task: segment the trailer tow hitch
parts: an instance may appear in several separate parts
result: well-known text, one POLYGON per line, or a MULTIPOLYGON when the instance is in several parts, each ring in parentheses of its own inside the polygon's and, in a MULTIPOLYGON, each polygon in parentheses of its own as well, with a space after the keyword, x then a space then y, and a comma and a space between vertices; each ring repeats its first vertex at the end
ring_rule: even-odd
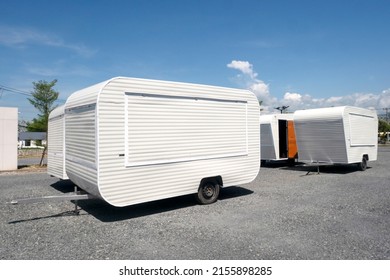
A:
POLYGON ((40 197, 26 198, 16 199, 11 201, 10 204, 14 205, 19 204, 26 204, 43 202, 54 201, 74 201, 75 205, 74 213, 77 215, 80 213, 80 209, 77 202, 80 200, 98 199, 96 197, 90 194, 83 191, 79 191, 75 185, 75 189, 74 192, 65 193, 57 195, 40 197))

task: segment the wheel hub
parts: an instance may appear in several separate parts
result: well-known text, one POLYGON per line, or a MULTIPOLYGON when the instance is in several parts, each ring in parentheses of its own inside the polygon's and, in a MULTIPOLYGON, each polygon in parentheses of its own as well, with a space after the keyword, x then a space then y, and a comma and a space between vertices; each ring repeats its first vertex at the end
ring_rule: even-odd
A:
POLYGON ((205 197, 209 197, 208 198, 213 196, 214 192, 214 188, 211 186, 208 185, 203 188, 203 193, 205 197))

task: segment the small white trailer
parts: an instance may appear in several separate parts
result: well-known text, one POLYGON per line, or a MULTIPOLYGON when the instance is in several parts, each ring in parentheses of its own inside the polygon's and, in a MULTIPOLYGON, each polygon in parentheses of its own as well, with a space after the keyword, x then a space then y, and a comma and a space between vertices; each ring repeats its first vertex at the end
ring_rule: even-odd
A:
POLYGON ((287 160, 294 162, 297 157, 297 151, 293 119, 293 114, 271 114, 267 115, 260 115, 261 147, 261 161, 270 161, 287 160))
POLYGON ((205 204, 212 203, 218 198, 220 187, 234 186, 250 182, 256 178, 260 167, 260 140, 259 105, 256 97, 251 91, 211 86, 121 77, 117 77, 78 91, 70 95, 65 105, 65 151, 66 173, 71 181, 88 193, 118 207, 189 194, 196 194, 199 202, 205 204))
POLYGON ((303 110, 299 110, 294 113, 294 117, 295 129, 300 161, 312 163, 339 164, 357 164, 360 170, 365 170, 367 166, 367 162, 377 160, 377 148, 378 120, 376 112, 371 110, 348 106, 337 107, 303 110))
POLYGON ((65 105, 61 105, 56 108, 50 113, 48 123, 48 164, 47 171, 49 175, 62 179, 68 179, 66 174, 65 163, 65 117, 64 115, 65 105))

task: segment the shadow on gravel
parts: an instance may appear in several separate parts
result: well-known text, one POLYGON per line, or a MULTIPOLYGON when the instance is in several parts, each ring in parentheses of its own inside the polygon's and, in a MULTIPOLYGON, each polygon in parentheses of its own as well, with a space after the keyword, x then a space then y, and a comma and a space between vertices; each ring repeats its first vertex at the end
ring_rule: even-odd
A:
MULTIPOLYGON (((195 198, 195 195, 187 195, 183 196, 143 203, 124 207, 116 207, 111 205, 100 199, 81 200, 76 203, 81 211, 80 215, 91 215, 103 222, 113 222, 130 219, 162 213, 184 208, 191 207, 198 205, 195 198), (84 210, 87 213, 83 213, 84 210)), ((220 195, 219 200, 224 200, 252 194, 254 192, 241 187, 237 187, 222 188, 220 195)), ((61 213, 47 216, 8 222, 12 224, 50 218, 54 218, 68 216, 77 216, 76 211, 71 210, 61 213)), ((69 180, 61 180, 51 185, 51 186, 57 190, 64 193, 74 191, 74 184, 69 180)))
MULTIPOLYGON (((262 159, 261 163, 261 167, 264 168, 277 168, 289 166, 289 162, 287 160, 283 160, 267 161, 263 161, 262 159)), ((301 163, 296 163, 294 164, 298 165, 301 163)))
MULTIPOLYGON (((287 161, 269 161, 271 162, 262 163, 262 168, 271 168, 283 170, 289 170, 303 172, 305 173, 300 176, 313 175, 318 175, 318 169, 316 165, 306 165, 303 163, 298 162, 293 166, 288 165, 287 161)), ((355 172, 360 172, 356 165, 352 164, 348 165, 338 165, 319 165, 319 173, 332 174, 347 174, 355 172)), ((371 168, 372 167, 367 167, 367 170, 371 168)))
MULTIPOLYGON (((79 201, 78 204, 80 208, 93 216, 103 222, 113 222, 158 214, 194 206, 198 205, 194 195, 186 195, 182 196, 149 202, 123 207, 116 207, 108 204, 101 200, 93 200, 79 201)), ((230 199, 254 193, 247 189, 239 187, 230 187, 222 190, 221 191, 219 199, 221 200, 230 199)))
MULTIPOLYGON (((68 211, 67 211, 60 213, 46 216, 31 218, 29 219, 17 220, 9 222, 7 223, 10 224, 14 224, 26 222, 39 220, 46 219, 62 217, 72 216, 76 216, 79 215, 77 214, 72 210, 68 211)), ((88 215, 86 214, 79 214, 80 215, 88 215)))
MULTIPOLYGON (((343 175, 356 172, 360 172, 356 166, 354 165, 323 165, 318 167, 314 165, 313 166, 297 165, 298 166, 290 167, 284 167, 280 169, 285 170, 289 170, 303 172, 301 176, 302 177, 309 175, 331 174, 339 174, 343 175)), ((371 168, 372 167, 367 167, 367 170, 371 168)))

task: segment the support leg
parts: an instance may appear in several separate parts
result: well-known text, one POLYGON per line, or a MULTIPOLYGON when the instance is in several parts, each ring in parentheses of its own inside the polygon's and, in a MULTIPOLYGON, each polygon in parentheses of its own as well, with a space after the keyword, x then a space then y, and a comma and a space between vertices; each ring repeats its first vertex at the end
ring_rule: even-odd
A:
MULTIPOLYGON (((76 200, 74 201, 75 207, 74 211, 75 215, 79 215, 80 214, 80 210, 78 206, 78 200, 76 200)), ((76 195, 77 193, 77 186, 74 186, 74 191, 76 195)))

